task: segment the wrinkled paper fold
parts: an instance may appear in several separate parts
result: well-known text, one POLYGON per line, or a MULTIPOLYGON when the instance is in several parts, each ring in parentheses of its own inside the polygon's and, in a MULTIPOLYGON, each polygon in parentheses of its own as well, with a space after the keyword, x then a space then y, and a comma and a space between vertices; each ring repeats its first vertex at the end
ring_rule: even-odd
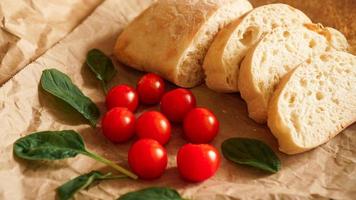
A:
POLYGON ((101 0, 32 0, 28 1, 18 0, 0 0, 0 17, 1 21, 0 26, 0 86, 26 65, 43 53, 54 44, 64 37, 76 26, 98 5, 103 1, 101 0))

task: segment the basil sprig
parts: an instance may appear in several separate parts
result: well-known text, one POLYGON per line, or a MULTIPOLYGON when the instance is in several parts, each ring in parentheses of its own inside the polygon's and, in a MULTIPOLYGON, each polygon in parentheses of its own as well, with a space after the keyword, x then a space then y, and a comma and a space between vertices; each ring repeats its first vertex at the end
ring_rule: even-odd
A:
POLYGON ((123 174, 133 179, 137 179, 137 176, 131 172, 109 160, 86 149, 84 142, 82 138, 79 134, 72 130, 64 130, 62 131, 46 131, 33 133, 19 139, 14 143, 13 150, 15 155, 20 158, 30 160, 58 160, 67 158, 74 157, 79 154, 85 155, 105 164, 117 170, 123 174))
POLYGON ((80 190, 88 188, 89 186, 98 181, 103 180, 104 180, 124 178, 127 176, 121 175, 117 175, 115 176, 110 173, 104 174, 100 172, 96 171, 92 171, 88 173, 81 175, 65 183, 59 187, 57 189, 57 193, 60 200, 67 200, 73 197, 74 194, 80 190))
POLYGON ((271 149, 266 144, 261 141, 255 139, 243 138, 231 138, 224 141, 221 146, 224 157, 229 160, 237 164, 248 165, 268 172, 275 173, 280 170, 281 163, 279 159, 271 149))
POLYGON ((89 67, 96 76, 98 80, 100 80, 103 89, 106 94, 108 90, 108 88, 107 83, 115 76, 116 72, 116 70, 110 58, 104 54, 104 53, 97 49, 92 49, 87 53, 86 62, 89 67))
POLYGON ((41 81, 41 85, 44 90, 65 102, 71 106, 81 114, 85 118, 90 122, 91 126, 95 127, 98 120, 100 116, 100 112, 97 106, 88 97, 83 94, 77 86, 73 84, 70 78, 65 74, 55 69, 47 69, 42 72, 41 81))
POLYGON ((117 200, 184 200, 179 194, 176 190, 165 187, 152 187, 128 193, 127 193, 118 198, 117 200))

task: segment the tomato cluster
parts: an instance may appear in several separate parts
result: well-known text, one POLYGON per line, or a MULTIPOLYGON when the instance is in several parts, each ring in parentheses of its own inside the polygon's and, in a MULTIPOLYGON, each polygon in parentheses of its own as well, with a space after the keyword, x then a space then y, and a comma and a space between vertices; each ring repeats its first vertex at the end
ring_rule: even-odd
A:
POLYGON ((211 145, 207 144, 213 140, 217 134, 219 129, 219 122, 215 115, 208 109, 196 107, 196 98, 190 90, 181 88, 175 89, 165 93, 165 83, 163 79, 157 75, 149 72, 138 81, 136 89, 124 84, 113 87, 108 93, 106 97, 106 104, 108 111, 102 119, 102 131, 106 138, 115 143, 119 143, 126 142, 136 134, 138 139, 130 148, 128 155, 128 161, 131 169, 142 179, 154 179, 160 177, 164 172, 167 166, 168 158, 166 149, 163 145, 167 144, 171 136, 171 123, 182 123, 183 129, 184 137, 189 143, 180 148, 177 155, 177 164, 178 170, 182 178, 188 181, 197 182, 205 180, 214 175, 218 168, 220 163, 220 155, 216 148, 211 145), (160 103, 160 108, 161 112, 155 111, 148 111, 144 112, 136 119, 134 113, 140 103, 147 105, 152 105, 160 103))

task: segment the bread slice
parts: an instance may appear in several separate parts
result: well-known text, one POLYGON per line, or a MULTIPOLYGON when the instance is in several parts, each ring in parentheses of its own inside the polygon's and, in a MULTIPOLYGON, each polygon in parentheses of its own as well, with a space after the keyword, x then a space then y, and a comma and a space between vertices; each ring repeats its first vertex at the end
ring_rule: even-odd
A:
POLYGON ((118 60, 130 66, 139 70, 153 72, 157 73, 177 85, 183 87, 192 87, 201 83, 203 79, 204 75, 202 68, 202 62, 208 48, 217 32, 222 28, 233 20, 248 12, 252 7, 248 0, 209 0, 205 1, 189 0, 160 0, 152 5, 127 26, 118 38, 115 46, 114 53, 118 60))
POLYGON ((208 87, 216 91, 223 92, 237 92, 238 88, 239 66, 247 51, 257 43, 264 34, 279 26, 284 26, 293 25, 311 22, 309 18, 302 12, 288 5, 282 4, 269 4, 254 9, 241 19, 236 20, 220 31, 214 40, 205 58, 203 67, 205 71, 206 77, 205 81, 208 87))
POLYGON ((325 28, 320 25, 314 24, 306 24, 304 25, 289 27, 280 27, 265 35, 261 41, 252 49, 248 52, 240 68, 240 77, 238 82, 241 96, 247 103, 249 115, 254 120, 259 123, 265 123, 267 119, 267 109, 270 98, 275 88, 283 76, 288 72, 304 61, 310 56, 334 49, 339 50, 345 50, 348 46, 347 40, 341 33, 334 29, 330 28, 325 28))
POLYGON ((278 140, 280 150, 285 153, 290 154, 300 153, 316 147, 328 141, 339 133, 348 126, 356 121, 356 56, 350 54, 345 52, 329 52, 314 57, 308 60, 287 74, 281 81, 272 97, 268 114, 268 125, 274 135, 278 140))

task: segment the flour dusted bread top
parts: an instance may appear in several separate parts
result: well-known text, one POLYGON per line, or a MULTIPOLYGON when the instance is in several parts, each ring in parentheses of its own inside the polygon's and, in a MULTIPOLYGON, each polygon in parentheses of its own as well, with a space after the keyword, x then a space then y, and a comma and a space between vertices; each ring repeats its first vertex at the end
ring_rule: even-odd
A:
POLYGON ((261 123, 265 123, 267 119, 267 110, 269 101, 272 94, 280 80, 284 75, 311 56, 335 49, 338 50, 345 50, 348 46, 347 40, 341 33, 334 29, 330 28, 325 28, 320 25, 314 24, 306 24, 304 25, 289 27, 279 27, 266 34, 260 42, 252 49, 248 53, 241 66, 239 82, 238 82, 242 98, 247 102, 249 115, 253 119, 257 122, 261 123))
POLYGON ((247 51, 257 43, 264 34, 279 26, 285 26, 294 25, 311 22, 309 18, 302 12, 288 5, 282 4, 269 4, 254 9, 243 17, 233 22, 221 31, 219 33, 214 40, 210 48, 204 61, 204 68, 206 76, 205 80, 208 87, 214 90, 222 92, 234 92, 238 91, 239 66, 247 51))
POLYGON ((251 4, 246 0, 181 0, 177 1, 173 0, 160 0, 152 5, 125 28, 118 38, 114 51, 115 56, 122 62, 139 70, 154 72, 160 75, 179 86, 186 87, 192 87, 197 85, 202 82, 204 74, 202 70, 202 62, 207 50, 211 43, 213 38, 218 31, 233 20, 237 18, 252 9, 251 4))
POLYGON ((290 154, 294 154, 303 152, 318 146, 328 141, 348 126, 356 121, 356 56, 343 52, 336 52, 336 51, 318 55, 308 60, 289 73, 283 78, 271 100, 268 116, 268 125, 275 136, 278 140, 281 151, 290 154))

